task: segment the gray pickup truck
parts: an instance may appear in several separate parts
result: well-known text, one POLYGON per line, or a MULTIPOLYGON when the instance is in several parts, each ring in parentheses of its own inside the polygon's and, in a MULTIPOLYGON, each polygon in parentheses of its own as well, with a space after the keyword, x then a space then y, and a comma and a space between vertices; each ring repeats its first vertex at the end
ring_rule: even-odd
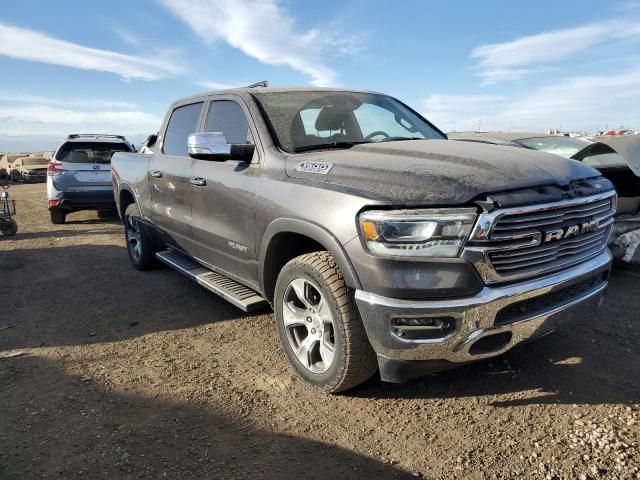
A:
POLYGON ((116 153, 111 161, 115 199, 124 224, 128 251, 133 267, 144 271, 160 260, 246 311, 270 305, 274 310, 278 334, 289 361, 303 379, 327 392, 343 391, 364 382, 378 370, 383 381, 397 382, 499 354, 541 335, 598 304, 607 285, 612 260, 607 246, 616 205, 616 193, 611 183, 589 166, 540 152, 451 140, 426 119, 396 99, 379 93, 328 89, 285 89, 250 87, 192 96, 173 103, 164 119, 153 154, 116 153))

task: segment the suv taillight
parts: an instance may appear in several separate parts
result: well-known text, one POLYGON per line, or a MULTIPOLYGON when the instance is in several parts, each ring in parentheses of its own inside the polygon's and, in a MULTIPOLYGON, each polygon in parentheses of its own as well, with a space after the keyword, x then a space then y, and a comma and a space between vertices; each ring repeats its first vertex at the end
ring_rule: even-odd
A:
POLYGON ((59 167, 63 164, 59 162, 52 160, 48 162, 48 164, 47 171, 48 175, 52 175, 56 173, 60 173, 66 171, 62 168, 59 167))

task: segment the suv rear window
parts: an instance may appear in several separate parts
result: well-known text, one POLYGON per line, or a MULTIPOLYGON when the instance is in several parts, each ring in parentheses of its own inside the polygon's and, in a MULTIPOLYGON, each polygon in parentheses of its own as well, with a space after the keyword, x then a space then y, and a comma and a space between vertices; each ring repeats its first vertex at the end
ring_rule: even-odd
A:
POLYGON ((64 144, 58 151, 56 155, 56 160, 72 163, 110 163, 112 155, 116 152, 130 152, 132 150, 128 144, 122 143, 78 142, 70 142, 64 144))

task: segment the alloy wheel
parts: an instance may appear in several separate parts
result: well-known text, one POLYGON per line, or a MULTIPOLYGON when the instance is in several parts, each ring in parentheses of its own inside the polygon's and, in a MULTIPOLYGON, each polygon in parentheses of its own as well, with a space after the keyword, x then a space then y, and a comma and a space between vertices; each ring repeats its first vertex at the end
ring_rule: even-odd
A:
POLYGON ((305 368, 313 373, 320 374, 326 372, 333 362, 335 351, 335 328, 334 321, 330 306, 322 294, 319 287, 309 280, 304 278, 296 278, 286 287, 283 302, 283 321, 287 339, 296 358, 305 368))
POLYGON ((140 259, 142 255, 141 235, 140 228, 140 224, 134 216, 128 216, 126 223, 126 234, 128 247, 132 255, 136 261, 140 259))

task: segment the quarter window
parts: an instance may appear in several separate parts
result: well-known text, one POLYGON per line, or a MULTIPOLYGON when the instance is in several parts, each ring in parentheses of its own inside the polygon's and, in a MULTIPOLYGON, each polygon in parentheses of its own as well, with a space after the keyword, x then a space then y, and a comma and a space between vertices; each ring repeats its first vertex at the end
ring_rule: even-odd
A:
POLYGON ((205 130, 209 132, 222 132, 225 136, 229 144, 249 144, 253 143, 251 137, 247 120, 242 108, 237 102, 229 100, 216 100, 211 102, 207 116, 205 130))
POLYGON ((163 146, 163 152, 168 155, 179 156, 188 156, 188 136, 197 131, 198 123, 204 102, 200 102, 179 107, 173 111, 166 130, 163 146))

